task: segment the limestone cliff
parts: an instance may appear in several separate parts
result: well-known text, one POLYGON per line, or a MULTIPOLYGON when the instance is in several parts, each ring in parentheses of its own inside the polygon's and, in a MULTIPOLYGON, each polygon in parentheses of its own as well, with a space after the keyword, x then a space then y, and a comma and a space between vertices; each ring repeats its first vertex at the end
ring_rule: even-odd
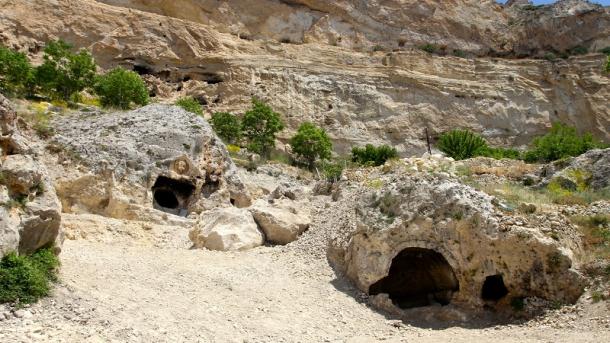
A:
POLYGON ((603 69, 607 57, 601 54, 591 54, 553 62, 539 59, 507 59, 488 56, 532 54, 553 50, 562 51, 581 44, 595 50, 609 44, 608 9, 574 0, 564 0, 557 5, 538 8, 512 6, 505 8, 492 1, 314 1, 226 1, 217 7, 213 1, 107 1, 116 7, 90 0, 42 1, 19 2, 0 0, 0 42, 37 54, 45 41, 59 37, 91 50, 102 67, 124 65, 158 81, 153 93, 163 98, 186 94, 193 95, 205 104, 208 114, 225 109, 241 113, 249 105, 251 96, 261 97, 284 115, 288 127, 284 139, 304 120, 313 120, 328 130, 339 153, 346 152, 354 145, 372 142, 395 145, 404 155, 420 153, 424 148, 423 129, 428 126, 433 135, 455 127, 466 127, 480 132, 493 143, 521 145, 547 130, 553 121, 561 121, 591 132, 605 140, 610 139, 610 79, 603 69), (464 58, 433 55, 411 48, 425 42, 445 45, 447 53, 456 48, 488 57, 464 58), (557 32, 553 27, 566 27, 565 31, 557 32))

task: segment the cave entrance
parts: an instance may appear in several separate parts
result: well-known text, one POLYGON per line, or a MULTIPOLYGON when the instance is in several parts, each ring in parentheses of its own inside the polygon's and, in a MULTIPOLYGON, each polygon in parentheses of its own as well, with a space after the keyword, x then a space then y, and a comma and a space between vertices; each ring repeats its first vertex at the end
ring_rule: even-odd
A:
POLYGON ((502 299, 508 294, 508 290, 504 283, 502 275, 494 275, 486 277, 486 278, 482 288, 481 296, 483 300, 496 302, 502 299))
POLYGON ((388 276, 378 281, 369 288, 369 295, 387 293, 394 304, 403 309, 427 306, 435 304, 448 305, 451 301, 454 292, 459 291, 459 283, 452 268, 442 254, 433 250, 421 248, 408 248, 403 250, 393 259, 388 276))
POLYGON ((186 217, 188 214, 188 207, 190 199, 195 190, 195 186, 191 183, 187 181, 177 180, 162 176, 159 176, 152 188, 153 196, 153 208, 172 214, 186 217))

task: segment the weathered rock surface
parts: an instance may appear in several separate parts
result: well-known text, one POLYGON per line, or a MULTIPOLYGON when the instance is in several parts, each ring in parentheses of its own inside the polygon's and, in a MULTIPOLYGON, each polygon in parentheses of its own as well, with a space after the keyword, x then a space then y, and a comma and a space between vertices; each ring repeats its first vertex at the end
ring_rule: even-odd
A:
POLYGON ((189 237, 196 248, 206 248, 211 250, 226 251, 234 251, 245 250, 260 246, 264 243, 264 236, 259 230, 251 214, 247 210, 230 207, 218 208, 202 213, 194 229, 190 231, 189 237))
POLYGON ((202 118, 176 107, 164 105, 150 105, 134 111, 104 114, 79 113, 58 118, 53 124, 57 131, 52 144, 59 154, 69 152, 71 158, 55 171, 57 188, 66 213, 91 213, 124 219, 152 218, 152 207, 174 215, 185 216, 198 213, 217 206, 233 204, 238 207, 248 207, 251 202, 249 194, 237 174, 237 170, 223 144, 216 136, 207 122, 202 118), (84 170, 76 171, 69 167, 73 164, 83 166, 84 170))
POLYGON ((601 6, 578 0, 564 0, 553 6, 521 6, 514 4, 505 8, 493 1, 467 0, 452 1, 432 0, 392 0, 383 2, 356 0, 325 1, 321 0, 298 0, 289 2, 274 0, 227 0, 220 6, 214 1, 198 1, 100 0, 104 3, 141 10, 209 25, 219 31, 233 34, 246 39, 271 39, 296 43, 319 43, 352 48, 370 48, 378 44, 389 49, 433 43, 447 48, 447 53, 454 49, 485 54, 491 51, 500 53, 529 54, 533 51, 564 50, 583 44, 604 47, 610 44, 610 14, 601 6), (558 33, 556 27, 567 28, 558 33))
POLYGON ((277 244, 287 244, 296 240, 304 231, 308 229, 311 222, 311 215, 307 205, 302 202, 295 202, 289 199, 275 200, 271 202, 262 199, 256 201, 250 209, 249 209, 258 225, 265 234, 267 241, 277 244))
POLYGON ((567 247, 576 244, 577 238, 570 239, 570 244, 566 245, 547 236, 540 228, 547 218, 533 215, 527 219, 504 213, 493 205, 491 197, 452 180, 427 174, 405 175, 388 174, 379 179, 380 189, 366 189, 352 195, 360 199, 356 212, 355 227, 338 230, 345 232, 336 237, 328 255, 339 265, 361 290, 372 295, 388 293, 397 307, 425 306, 436 303, 480 310, 484 305, 511 311, 511 303, 516 299, 535 297, 550 301, 575 302, 583 292, 584 278, 574 269, 573 252, 567 247))
POLYGON ((548 184, 553 181, 559 182, 564 188, 574 190, 578 188, 586 187, 595 190, 601 190, 605 188, 610 188, 610 148, 606 149, 598 149, 589 151, 579 156, 565 160, 556 161, 547 165, 540 171, 540 175, 543 179, 541 183, 543 186, 548 184))
POLYGON ((2 129, 2 159, 0 167, 1 179, 0 195, 2 208, 0 208, 0 256, 12 251, 16 251, 23 254, 31 253, 41 248, 54 244, 58 252, 61 247, 62 240, 61 227, 61 204, 58 199, 47 171, 37 155, 25 155, 23 149, 13 149, 21 144, 14 137, 23 138, 15 124, 16 115, 10 104, 4 97, 0 94, 0 125, 2 129))
POLYGON ((339 153, 349 152, 353 145, 386 143, 396 147, 403 155, 421 154, 425 149, 424 128, 428 127, 433 136, 458 126, 480 132, 492 143, 521 145, 546 132, 553 122, 559 121, 593 133, 604 140, 610 140, 610 107, 606 104, 610 94, 610 79, 602 71, 607 58, 599 53, 550 62, 546 60, 442 57, 408 49, 389 52, 355 51, 352 42, 359 36, 363 46, 383 44, 385 37, 396 44, 403 38, 406 45, 428 42, 466 50, 521 54, 524 50, 534 53, 543 47, 560 51, 579 45, 588 46, 592 52, 608 45, 608 10, 592 5, 570 5, 571 1, 531 12, 516 8, 505 10, 493 1, 392 1, 388 2, 328 1, 226 1, 220 6, 215 2, 202 1, 154 2, 118 0, 111 3, 190 19, 185 21, 144 12, 87 1, 50 2, 36 0, 26 2, 0 1, 0 41, 33 52, 39 51, 44 41, 57 37, 91 49, 98 62, 105 68, 120 64, 168 82, 160 82, 154 91, 169 98, 181 93, 193 95, 205 105, 208 113, 219 111, 244 112, 253 95, 266 101, 283 114, 288 128, 281 139, 286 139, 304 120, 314 121, 328 131, 339 153), (219 26, 232 33, 246 32, 244 36, 275 37, 286 32, 290 39, 303 35, 310 43, 299 45, 259 40, 253 41, 218 32, 219 26), (335 46, 322 44, 327 37, 347 37, 335 46), (311 34, 302 34, 298 22, 306 23, 311 34), (572 27, 559 33, 555 27, 572 27), (532 40, 524 39, 525 35, 540 37, 532 40), (28 13, 38 13, 35 20, 28 13))

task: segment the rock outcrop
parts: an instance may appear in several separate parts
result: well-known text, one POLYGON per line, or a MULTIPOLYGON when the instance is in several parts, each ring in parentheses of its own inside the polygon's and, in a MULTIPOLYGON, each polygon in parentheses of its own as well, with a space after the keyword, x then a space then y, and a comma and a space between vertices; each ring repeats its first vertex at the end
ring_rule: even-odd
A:
POLYGON ((181 216, 196 216, 200 213, 219 206, 248 207, 251 203, 250 196, 237 174, 237 170, 224 145, 216 136, 209 125, 204 119, 178 107, 163 105, 150 105, 134 111, 111 113, 96 113, 80 112, 60 117, 52 123, 57 132, 50 144, 57 154, 67 156, 55 172, 58 193, 67 213, 92 213, 120 219, 156 220, 166 213, 181 216))
POLYGON ((230 207, 213 209, 202 214, 194 228, 189 232, 189 236, 195 248, 206 248, 210 250, 225 251, 234 251, 245 250, 260 246, 264 243, 265 239, 263 234, 259 230, 251 214, 247 210, 230 207))
POLYGON ((265 100, 284 116, 287 125, 284 140, 304 121, 313 121, 328 130, 338 153, 348 153, 352 146, 369 143, 394 145, 403 155, 421 154, 425 149, 424 128, 428 128, 433 138, 442 132, 459 126, 479 132, 492 143, 518 145, 528 144, 533 137, 545 133, 554 121, 559 121, 593 133, 603 140, 610 140, 610 106, 610 79, 603 70, 607 56, 594 54, 554 61, 522 59, 443 57, 408 48, 428 42, 447 46, 447 52, 457 49, 485 54, 535 54, 553 50, 560 52, 582 44, 593 52, 608 45, 608 10, 578 1, 563 1, 554 6, 541 7, 533 12, 515 5, 506 9, 492 1, 402 1, 376 2, 348 1, 226 1, 220 5, 207 1, 183 1, 171 2, 126 0, 105 1, 118 6, 110 6, 89 0, 51 3, 39 0, 20 2, 0 1, 0 42, 36 54, 45 41, 58 37, 91 50, 99 64, 105 68, 121 65, 134 69, 156 83, 152 92, 162 98, 188 94, 198 98, 208 113, 219 111, 244 112, 253 95, 265 100), (265 37, 288 41, 302 36, 306 44, 291 44, 268 40, 250 40, 265 37), (571 27, 557 34, 554 27, 571 27), (140 10, 189 19, 182 20, 140 10), (37 13, 35 20, 28 13, 37 13))
POLYGON ((545 186, 554 181, 558 182, 561 187, 571 190, 577 190, 590 189, 598 191, 606 189, 610 190, 610 148, 605 149, 599 149, 591 150, 577 157, 557 161, 544 166, 540 172, 541 182, 541 186, 545 186))
POLYGON ((56 252, 60 251, 63 238, 61 231, 61 205, 57 197, 51 180, 44 165, 40 162, 37 154, 33 154, 31 148, 26 144, 27 140, 22 134, 16 125, 16 114, 8 100, 0 94, 0 125, 2 132, 0 139, 1 144, 0 187, 0 239, 0 256, 12 251, 22 254, 32 253, 41 248, 54 245, 56 252))
MULTIPOLYGON (((474 310, 487 306, 509 311, 519 299, 534 298, 571 303, 575 302, 583 292, 584 279, 575 269, 572 250, 540 230, 544 216, 532 215, 525 217, 503 212, 492 197, 445 177, 434 176, 427 173, 411 175, 391 173, 381 177, 372 189, 365 187, 359 194, 351 194, 360 198, 356 213, 356 227, 335 238, 329 257, 337 263, 361 290, 375 296, 387 294, 395 308, 408 308, 438 304, 474 310)), ((381 297, 377 302, 388 305, 381 297)), ((566 220, 564 229, 570 231, 566 220)))

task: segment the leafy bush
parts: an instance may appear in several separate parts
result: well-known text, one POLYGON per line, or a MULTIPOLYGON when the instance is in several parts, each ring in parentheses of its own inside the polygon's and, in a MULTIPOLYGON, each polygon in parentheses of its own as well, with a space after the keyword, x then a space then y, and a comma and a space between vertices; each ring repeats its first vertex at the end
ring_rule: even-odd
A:
POLYGON ((387 145, 383 145, 376 147, 371 144, 367 144, 364 148, 354 147, 352 150, 352 161, 357 163, 361 165, 367 165, 380 166, 384 164, 387 160, 398 157, 398 154, 395 148, 393 148, 387 145))
POLYGON ((335 162, 337 163, 324 163, 322 166, 324 176, 328 182, 336 182, 340 180, 343 173, 344 168, 344 164, 340 162, 335 162))
POLYGON ((453 55, 457 57, 464 58, 466 57, 466 53, 462 50, 457 49, 453 50, 453 55))
POLYGON ((175 105, 180 107, 187 111, 198 115, 203 116, 203 108, 201 104, 196 100, 192 97, 185 97, 178 99, 175 103, 175 105))
POLYGON ((607 61, 605 69, 606 73, 610 73, 610 54, 607 58, 607 61))
POLYGON ((588 49, 585 47, 581 46, 577 46, 569 50, 569 54, 572 55, 583 55, 588 53, 588 49))
POLYGON ((52 251, 50 247, 46 249, 42 249, 29 256, 19 256, 14 253, 10 253, 2 258, 0 262, 0 303, 11 302, 17 301, 22 304, 32 303, 49 294, 50 288, 49 283, 57 280, 56 272, 59 265, 59 260, 52 251))
POLYGON ((610 46, 606 47, 602 49, 598 51, 607 55, 610 55, 610 46))
POLYGON ((502 159, 506 158, 511 159, 521 159, 521 152, 515 149, 506 148, 502 148, 486 147, 486 148, 479 150, 479 156, 489 157, 496 159, 502 159))
POLYGON ((53 98, 62 99, 66 101, 73 100, 78 100, 78 93, 87 88, 93 86, 96 69, 96 65, 90 53, 86 50, 82 49, 76 54, 71 52, 72 46, 65 42, 60 40, 48 43, 44 50, 44 60, 43 64, 36 68, 35 75, 36 83, 40 88, 43 93, 53 98))
POLYGON ((433 53, 437 52, 438 48, 436 45, 427 43, 429 44, 426 44, 419 47, 420 49, 424 51, 432 54, 433 53))
POLYGON ((544 59, 545 59, 552 62, 553 60, 554 62, 557 58, 557 57, 554 53, 550 52, 544 55, 544 59))
POLYGON ((226 142, 232 144, 236 144, 242 136, 242 129, 240 119, 236 116, 230 113, 226 112, 218 112, 213 114, 211 120, 211 124, 218 136, 222 138, 226 142))
POLYGON ((527 162, 549 162, 568 157, 580 155, 591 149, 604 147, 601 143, 595 140, 589 132, 582 135, 578 134, 575 128, 559 123, 554 123, 549 133, 541 137, 536 138, 533 142, 533 147, 525 153, 524 158, 527 162))
POLYGON ((0 91, 6 94, 22 95, 27 92, 29 82, 31 82, 33 70, 29 61, 25 54, 16 52, 1 46, 0 47, 0 91))
POLYGON ((325 130, 314 125, 313 123, 305 122, 300 125, 296 134, 291 138, 290 143, 294 153, 305 159, 310 167, 312 167, 317 159, 330 159, 332 148, 332 143, 325 130))
POLYGON ((484 139, 478 135, 468 130, 452 130, 441 135, 439 139, 438 146, 440 150, 456 160, 461 160, 483 155, 487 151, 490 149, 484 139))
POLYGON ((261 101, 254 99, 252 101, 253 107, 245 113, 242 123, 242 128, 244 136, 248 139, 248 149, 254 152, 261 154, 268 155, 271 148, 274 146, 276 134, 282 130, 284 126, 279 114, 275 112, 267 105, 261 101))
POLYGON ((132 103, 143 106, 149 103, 149 95, 145 83, 137 73, 123 69, 122 67, 118 67, 103 75, 98 78, 94 88, 100 99, 102 106, 107 107, 114 107, 126 110, 130 108, 132 103))

